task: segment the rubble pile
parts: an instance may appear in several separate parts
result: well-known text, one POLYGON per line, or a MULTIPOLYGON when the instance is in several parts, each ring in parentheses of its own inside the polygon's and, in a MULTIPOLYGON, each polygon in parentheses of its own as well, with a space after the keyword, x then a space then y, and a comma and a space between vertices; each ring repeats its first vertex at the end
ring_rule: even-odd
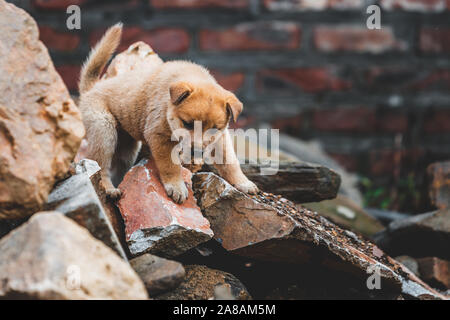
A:
MULTIPOLYGON (((272 299, 350 298, 385 299, 448 299, 450 220, 448 214, 448 174, 448 166, 430 168, 429 173, 435 175, 432 192, 438 211, 396 222, 385 228, 356 205, 336 197, 340 184, 339 174, 324 166, 306 163, 280 163, 278 173, 263 176, 258 165, 244 165, 243 170, 263 190, 256 195, 243 194, 215 173, 204 169, 195 173, 183 168, 183 178, 190 192, 186 203, 176 204, 167 196, 152 157, 147 155, 132 167, 120 181, 121 197, 116 203, 107 199, 99 181, 101 168, 93 160, 83 159, 83 146, 79 149, 84 132, 79 112, 55 70, 46 49, 39 40, 36 24, 28 14, 12 5, 0 0, 0 24, 5 32, 0 35, 0 71, 3 75, 0 82, 0 226, 0 298, 13 299, 272 299), (321 207, 326 211, 332 222, 321 214, 321 207), (374 234, 377 245, 368 238, 374 234), (397 260, 390 256, 404 255, 397 260), (325 207, 317 206, 327 200, 325 207)), ((112 77, 131 68, 151 67, 159 58, 148 45, 138 42, 114 59, 104 77, 112 77)))

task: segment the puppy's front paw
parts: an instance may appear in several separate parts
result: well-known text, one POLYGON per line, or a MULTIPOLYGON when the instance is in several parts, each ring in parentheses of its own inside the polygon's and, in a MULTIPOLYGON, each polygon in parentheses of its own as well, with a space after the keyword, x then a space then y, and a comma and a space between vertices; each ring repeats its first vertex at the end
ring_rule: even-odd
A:
POLYGON ((107 197, 111 199, 112 200, 117 200, 121 195, 121 191, 117 188, 108 188, 110 189, 106 189, 106 193, 107 197))
POLYGON ((248 180, 244 182, 239 184, 234 185, 237 189, 245 193, 250 194, 257 194, 258 192, 258 188, 252 181, 248 180))
POLYGON ((172 198, 175 202, 180 204, 184 202, 187 198, 188 196, 188 190, 183 180, 181 180, 171 183, 165 183, 164 186, 168 196, 172 198))

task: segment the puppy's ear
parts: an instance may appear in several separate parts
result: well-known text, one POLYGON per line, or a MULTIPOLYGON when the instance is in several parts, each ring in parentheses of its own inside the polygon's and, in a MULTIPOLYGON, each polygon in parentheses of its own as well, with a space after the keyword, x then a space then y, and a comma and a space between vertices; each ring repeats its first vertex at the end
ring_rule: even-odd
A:
POLYGON ((170 95, 172 104, 177 105, 179 104, 189 96, 192 91, 191 87, 188 83, 184 82, 177 82, 179 83, 172 84, 170 87, 170 95))
POLYGON ((237 118, 242 111, 243 107, 243 104, 235 97, 231 98, 226 102, 227 113, 228 112, 231 117, 232 117, 234 122, 236 122, 237 118))

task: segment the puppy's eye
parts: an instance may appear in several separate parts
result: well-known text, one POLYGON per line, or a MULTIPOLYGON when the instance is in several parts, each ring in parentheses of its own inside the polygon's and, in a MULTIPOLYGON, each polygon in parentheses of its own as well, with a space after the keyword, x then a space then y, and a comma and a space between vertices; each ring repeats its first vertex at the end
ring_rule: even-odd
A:
POLYGON ((184 127, 188 130, 192 130, 194 127, 194 121, 186 122, 188 121, 181 120, 183 124, 184 127))

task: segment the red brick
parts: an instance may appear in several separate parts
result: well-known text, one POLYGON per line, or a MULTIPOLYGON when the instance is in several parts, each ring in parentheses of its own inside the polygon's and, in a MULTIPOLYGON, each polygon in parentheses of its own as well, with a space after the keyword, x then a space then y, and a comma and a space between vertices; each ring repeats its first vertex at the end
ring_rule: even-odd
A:
POLYGON ((417 259, 419 266, 419 271, 422 279, 430 285, 434 287, 439 288, 445 290, 450 288, 450 261, 443 260, 435 257, 426 257, 417 259))
POLYGON ((81 68, 81 66, 77 65, 63 65, 56 67, 57 72, 59 73, 67 87, 70 91, 78 91, 78 82, 80 74, 81 68))
POLYGON ((46 26, 39 26, 40 40, 50 49, 62 51, 71 51, 75 49, 79 46, 80 41, 80 37, 74 33, 64 32, 60 32, 55 30, 50 27, 46 26))
POLYGON ((391 149, 386 149, 384 150, 374 150, 369 152, 369 162, 370 174, 375 176, 388 175, 392 175, 399 165, 401 160, 401 151, 395 151, 391 149))
POLYGON ((389 111, 378 116, 377 121, 377 132, 398 133, 405 133, 408 128, 408 117, 406 113, 389 111))
POLYGON ((169 0, 149 0, 151 6, 158 9, 194 9, 213 8, 236 9, 248 8, 250 0, 169 0))
POLYGON ((434 70, 412 84, 411 87, 416 90, 432 89, 436 89, 449 90, 450 88, 450 70, 440 69, 442 70, 434 70))
POLYGON ((332 157, 335 161, 347 170, 351 172, 357 172, 359 168, 358 159, 358 157, 354 155, 348 154, 347 154, 328 153, 328 155, 332 157))
POLYGON ((450 28, 432 28, 426 27, 421 29, 420 33, 419 46, 421 51, 427 53, 450 53, 450 28))
POLYGON ((449 5, 450 2, 447 0, 380 0, 380 4, 384 10, 394 10, 399 9, 407 11, 430 12, 441 12, 446 10, 450 8, 449 5))
POLYGON ((369 161, 370 173, 375 176, 388 175, 394 175, 398 176, 401 169, 412 168, 416 168, 418 163, 423 160, 425 153, 424 149, 418 148, 414 148, 412 149, 403 149, 399 150, 389 149, 383 149, 373 150, 369 152, 369 161))
POLYGON ((286 90, 286 89, 295 92, 299 89, 305 92, 316 93, 327 91, 342 91, 350 89, 352 86, 350 82, 339 77, 335 69, 333 68, 315 67, 317 68, 300 68, 282 69, 264 70, 259 72, 257 76, 257 83, 259 91, 269 91, 282 92, 286 90))
POLYGON ((450 132, 450 110, 435 110, 430 112, 430 114, 425 117, 423 128, 425 133, 446 133, 450 132))
POLYGON ((210 70, 211 74, 214 76, 218 83, 226 89, 231 91, 233 92, 237 92, 242 86, 244 82, 245 76, 242 72, 224 72, 216 70, 210 70))
POLYGON ((396 50, 404 51, 407 47, 406 43, 396 39, 391 28, 385 27, 379 30, 370 30, 365 27, 359 26, 321 26, 314 29, 313 39, 316 49, 325 52, 350 51, 361 53, 372 53, 374 54, 381 53, 396 50))
POLYGON ((264 4, 266 9, 273 11, 293 11, 320 10, 333 9, 340 10, 344 10, 359 9, 363 7, 364 1, 362 0, 302 0, 264 0, 264 4))
MULTIPOLYGON (((184 53, 189 49, 190 41, 190 36, 184 29, 178 28, 160 28, 148 30, 137 27, 124 27, 121 44, 118 51, 122 51, 128 48, 133 42, 142 41, 147 43, 158 53, 184 53)), ((90 41, 91 46, 94 46, 103 35, 106 30, 98 30, 91 34, 90 41)))
POLYGON ((287 118, 280 118, 275 120, 271 122, 271 127, 274 129, 279 129, 281 132, 292 135, 296 135, 303 129, 304 123, 304 115, 302 114, 298 114, 298 115, 287 118))
POLYGON ((376 112, 371 108, 360 107, 350 108, 345 108, 334 108, 330 109, 314 110, 312 114, 312 127, 321 131, 331 131, 336 132, 340 131, 355 132, 370 132, 375 130, 376 126, 376 112))
POLYGON ((267 22, 243 23, 227 29, 213 30, 201 30, 199 36, 199 45, 202 50, 228 50, 265 50, 288 49, 296 49, 300 47, 301 31, 298 25, 294 23, 274 21, 275 22, 267 22))
POLYGON ((80 6, 89 1, 87 0, 33 0, 32 3, 36 8, 48 10, 65 10, 71 5, 78 5, 80 6))

